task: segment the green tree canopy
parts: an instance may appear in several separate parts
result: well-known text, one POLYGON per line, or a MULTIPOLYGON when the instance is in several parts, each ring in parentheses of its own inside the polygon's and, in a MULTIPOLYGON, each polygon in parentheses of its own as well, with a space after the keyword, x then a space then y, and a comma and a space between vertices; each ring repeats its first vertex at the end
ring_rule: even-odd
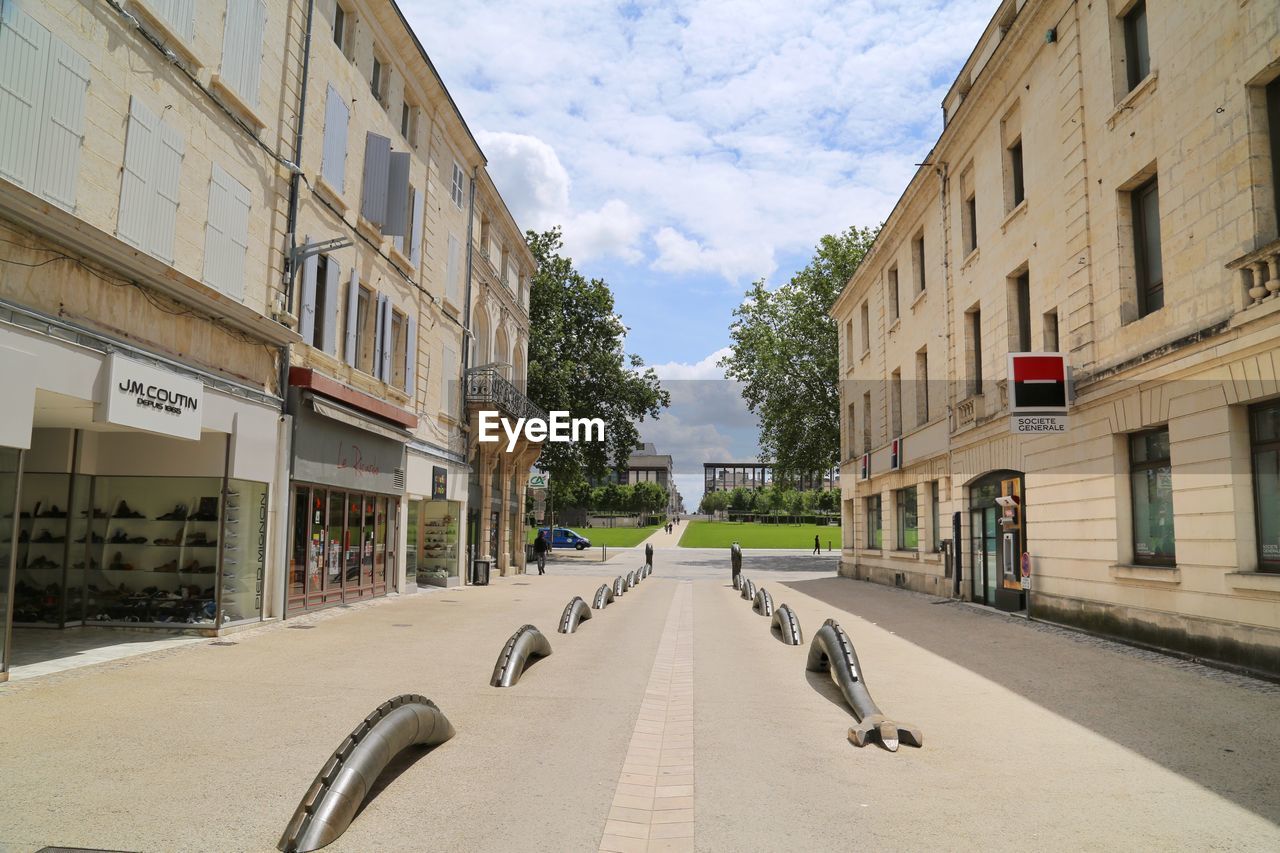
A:
POLYGON ((734 312, 735 319, 730 328, 731 353, 721 361, 727 377, 744 383, 743 396, 750 410, 759 417, 761 458, 773 460, 780 478, 828 470, 837 463, 840 445, 837 328, 827 313, 872 244, 879 229, 852 227, 842 233, 822 237, 810 262, 777 290, 769 290, 763 279, 755 282, 743 303, 734 312))
POLYGON ((538 264, 530 289, 530 334, 527 395, 543 409, 568 411, 571 417, 601 418, 605 424, 605 442, 545 443, 537 466, 551 474, 552 488, 558 501, 580 493, 580 486, 587 476, 604 477, 611 467, 621 467, 640 442, 638 425, 646 418, 656 418, 670 403, 669 393, 662 389, 657 375, 637 356, 625 353, 623 343, 627 329, 615 311, 613 295, 605 280, 586 278, 575 269, 571 259, 562 255, 563 237, 558 227, 542 233, 527 231, 526 239, 538 264))

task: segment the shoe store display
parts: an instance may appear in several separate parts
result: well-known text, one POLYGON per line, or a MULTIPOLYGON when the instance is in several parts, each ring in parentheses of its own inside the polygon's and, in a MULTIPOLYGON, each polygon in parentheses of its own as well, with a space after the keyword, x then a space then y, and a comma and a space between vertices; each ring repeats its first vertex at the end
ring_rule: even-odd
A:
POLYGON ((148 541, 147 537, 141 536, 135 536, 128 539, 128 543, 136 545, 141 544, 146 544, 148 541))
POLYGON ((34 543, 44 544, 61 543, 65 541, 65 537, 56 537, 47 529, 43 529, 41 533, 31 540, 34 543))
POLYGON ((50 506, 50 508, 43 513, 37 516, 43 518, 60 518, 65 519, 67 515, 66 511, 60 510, 56 504, 50 506))
POLYGON ((154 568, 153 571, 158 572, 178 572, 178 564, 176 560, 172 560, 154 568))
POLYGON ((133 570, 133 564, 124 562, 122 553, 117 551, 108 565, 108 570, 115 571, 129 571, 133 570))
POLYGON ((185 544, 188 547, 213 547, 217 545, 216 540, 210 541, 206 533, 202 531, 197 531, 188 535, 185 544))
POLYGON ((107 541, 108 543, 115 544, 127 544, 129 540, 125 531, 118 528, 107 541))
POLYGON ((190 520, 201 521, 214 521, 218 520, 218 497, 200 497, 199 506, 196 513, 190 516, 190 520))
POLYGON ((104 542, 103 537, 96 533, 90 533, 75 540, 76 544, 85 543, 87 539, 90 539, 92 544, 100 544, 104 542))
POLYGON ((170 520, 183 521, 188 520, 187 509, 184 504, 176 504, 174 508, 168 513, 158 516, 156 520, 170 520))
POLYGON ((179 538, 156 538, 153 543, 154 545, 161 546, 178 546, 182 544, 179 538))
POLYGON ((41 555, 27 564, 27 569, 31 570, 52 569, 56 569, 61 568, 59 564, 48 559, 41 555))
POLYGON ((143 519, 147 517, 129 507, 126 501, 122 499, 118 504, 114 516, 115 518, 126 519, 143 519))
MULTIPOLYGON (((94 508, 92 511, 92 518, 97 519, 104 519, 108 517, 100 508, 94 508)), ((89 517, 89 510, 82 510, 79 514, 84 517, 89 517)))

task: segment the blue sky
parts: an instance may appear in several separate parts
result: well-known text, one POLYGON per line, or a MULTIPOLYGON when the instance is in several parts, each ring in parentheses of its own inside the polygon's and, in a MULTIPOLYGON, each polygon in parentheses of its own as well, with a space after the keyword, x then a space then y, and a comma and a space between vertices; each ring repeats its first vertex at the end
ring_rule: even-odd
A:
POLYGON ((642 425, 644 437, 675 456, 680 490, 692 505, 701 495, 701 462, 712 457, 755 458, 755 427, 732 385, 723 379, 715 363, 727 340, 733 310, 755 278, 780 283, 805 262, 822 234, 883 221, 941 129, 940 101, 997 5, 997 0, 845 0, 841 2, 726 0, 603 3, 590 0, 455 0, 449 3, 402 0, 404 10, 488 157, 491 175, 522 228, 563 227, 568 252, 582 272, 609 281, 629 332, 628 346, 669 380, 676 402, 657 424, 642 425))

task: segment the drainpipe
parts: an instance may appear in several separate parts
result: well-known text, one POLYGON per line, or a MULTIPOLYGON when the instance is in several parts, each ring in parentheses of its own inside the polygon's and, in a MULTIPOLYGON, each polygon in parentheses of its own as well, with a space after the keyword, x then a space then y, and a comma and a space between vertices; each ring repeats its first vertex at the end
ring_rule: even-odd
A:
MULTIPOLYGON (((476 184, 478 173, 478 167, 473 167, 473 174, 470 182, 467 226, 466 281, 464 316, 464 331, 462 347, 462 360, 460 376, 464 393, 465 391, 465 377, 468 367, 471 331, 471 316, 473 269, 473 236, 476 184)), ((460 393, 460 399, 463 403, 463 416, 466 411, 465 400, 460 393)))

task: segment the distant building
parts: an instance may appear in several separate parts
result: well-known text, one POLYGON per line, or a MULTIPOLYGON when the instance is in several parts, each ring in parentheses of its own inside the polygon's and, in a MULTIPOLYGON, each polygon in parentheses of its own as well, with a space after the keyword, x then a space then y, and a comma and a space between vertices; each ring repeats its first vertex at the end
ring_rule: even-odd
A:
MULTIPOLYGON (((751 490, 760 489, 774 484, 774 464, 767 462, 705 462, 704 467, 704 493, 708 494, 717 491, 730 491, 739 487, 751 490)), ((839 484, 838 473, 835 469, 819 474, 810 474, 796 478, 792 484, 796 489, 804 490, 836 488, 839 484)))

